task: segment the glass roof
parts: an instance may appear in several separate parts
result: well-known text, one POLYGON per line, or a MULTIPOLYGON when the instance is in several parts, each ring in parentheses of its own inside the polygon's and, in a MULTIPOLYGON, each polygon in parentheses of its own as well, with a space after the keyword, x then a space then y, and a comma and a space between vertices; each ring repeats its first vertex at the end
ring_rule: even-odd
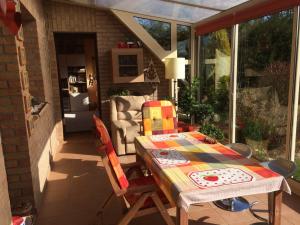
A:
POLYGON ((200 21, 206 18, 245 2, 249 0, 69 0, 69 1, 86 4, 92 5, 98 7, 120 10, 135 13, 175 20, 180 21, 191 23, 195 23, 200 21))

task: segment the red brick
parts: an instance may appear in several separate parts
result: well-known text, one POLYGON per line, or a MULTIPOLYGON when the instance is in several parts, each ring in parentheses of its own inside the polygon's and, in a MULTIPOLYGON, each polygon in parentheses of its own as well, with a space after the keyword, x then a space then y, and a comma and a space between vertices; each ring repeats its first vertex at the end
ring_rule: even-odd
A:
POLYGON ((21 180, 24 181, 32 181, 32 178, 30 174, 24 174, 22 175, 21 176, 21 180))
POLYGON ((17 56, 15 55, 10 55, 6 54, 4 55, 0 55, 0 62, 4 63, 2 62, 9 62, 7 63, 12 62, 14 62, 12 63, 16 62, 17 56))
POLYGON ((10 190, 9 193, 10 198, 14 199, 18 197, 22 196, 22 191, 20 190, 10 190))
POLYGON ((17 146, 15 145, 11 145, 3 144, 3 151, 8 152, 17 152, 17 146))
MULTIPOLYGON (((27 152, 5 152, 5 159, 8 160, 13 160, 17 159, 18 160, 22 159, 23 160, 29 160, 29 156, 27 152)), ((20 160, 20 164, 21 164, 21 162, 20 160)))
POLYGON ((8 168, 6 171, 8 175, 12 175, 23 174, 27 172, 30 172, 30 168, 23 168, 19 167, 21 168, 8 168))
POLYGON ((7 179, 9 183, 12 182, 16 182, 20 181, 20 176, 18 175, 10 175, 6 177, 8 178, 7 179))
POLYGON ((14 168, 18 166, 18 161, 16 160, 6 160, 5 162, 6 168, 14 168))
MULTIPOLYGON (((13 129, 3 129, 1 132, 1 134, 2 138, 11 137, 15 136, 16 135, 13 129)), ((0 117, 1 119, 1 115, 0 117)))
POLYGON ((17 63, 8 63, 10 64, 6 64, 6 70, 9 72, 14 72, 14 71, 18 72, 19 71, 19 67, 17 63))
POLYGON ((14 38, 9 36, 3 36, 1 37, 0 38, 0 45, 13 45, 15 42, 14 38))
POLYGON ((11 188, 9 189, 14 189, 25 188, 32 187, 32 183, 27 181, 28 182, 21 181, 23 182, 18 182, 10 183, 9 187, 11 188))
POLYGON ((0 72, 5 72, 6 70, 6 65, 4 64, 0 64, 0 72))
POLYGON ((20 89, 21 86, 20 81, 8 81, 8 85, 10 88, 19 89, 20 89))
POLYGON ((0 88, 4 89, 2 88, 8 88, 8 85, 7 81, 0 81, 0 88))
POLYGON ((16 46, 14 45, 5 45, 4 48, 4 52, 10 54, 16 54, 17 53, 16 48, 16 46))

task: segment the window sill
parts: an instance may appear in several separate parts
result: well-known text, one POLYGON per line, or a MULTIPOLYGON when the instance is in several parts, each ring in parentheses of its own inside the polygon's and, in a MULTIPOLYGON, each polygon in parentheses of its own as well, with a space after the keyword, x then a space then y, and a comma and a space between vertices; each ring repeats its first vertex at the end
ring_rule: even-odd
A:
POLYGON ((41 113, 47 104, 47 102, 43 102, 38 105, 34 106, 31 113, 33 116, 37 116, 39 117, 41 113))

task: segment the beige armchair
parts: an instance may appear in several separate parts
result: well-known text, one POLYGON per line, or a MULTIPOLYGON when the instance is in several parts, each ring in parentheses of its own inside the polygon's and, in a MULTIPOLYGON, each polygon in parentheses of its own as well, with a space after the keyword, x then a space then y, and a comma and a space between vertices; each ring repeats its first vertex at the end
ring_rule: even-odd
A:
POLYGON ((111 129, 112 141, 118 155, 122 155, 126 154, 135 153, 134 139, 141 134, 141 129, 142 115, 141 110, 142 104, 146 101, 150 100, 150 96, 117 96, 111 98, 110 102, 111 114, 111 129))

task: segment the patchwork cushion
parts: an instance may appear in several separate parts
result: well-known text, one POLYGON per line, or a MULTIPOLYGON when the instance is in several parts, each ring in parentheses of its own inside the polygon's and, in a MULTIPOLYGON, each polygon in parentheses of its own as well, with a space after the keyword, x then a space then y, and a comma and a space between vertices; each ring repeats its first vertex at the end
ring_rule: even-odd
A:
POLYGON ((144 135, 166 134, 167 133, 176 133, 177 131, 177 119, 175 109, 173 105, 170 101, 163 100, 161 101, 149 101, 144 103, 142 109, 143 123, 144 131, 144 135))
POLYGON ((123 170, 120 164, 119 158, 117 156, 114 149, 108 132, 104 124, 99 118, 94 115, 93 117, 96 128, 99 135, 102 143, 106 146, 105 151, 105 152, 109 159, 111 165, 114 171, 118 181, 121 188, 121 189, 125 189, 129 187, 129 183, 123 170))

